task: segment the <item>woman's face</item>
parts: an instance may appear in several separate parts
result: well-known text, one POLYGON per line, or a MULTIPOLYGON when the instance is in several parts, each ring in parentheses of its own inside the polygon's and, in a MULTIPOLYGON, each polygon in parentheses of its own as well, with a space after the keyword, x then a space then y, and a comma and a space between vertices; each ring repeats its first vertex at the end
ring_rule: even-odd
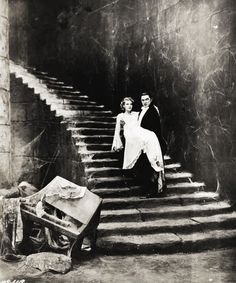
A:
POLYGON ((133 105, 131 101, 130 100, 126 100, 124 103, 124 110, 127 112, 131 112, 133 105))

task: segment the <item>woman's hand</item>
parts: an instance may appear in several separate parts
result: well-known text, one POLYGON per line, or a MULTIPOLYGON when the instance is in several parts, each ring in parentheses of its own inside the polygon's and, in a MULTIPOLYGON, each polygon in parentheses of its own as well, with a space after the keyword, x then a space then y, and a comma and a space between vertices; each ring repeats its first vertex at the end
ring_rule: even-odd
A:
POLYGON ((122 147, 118 148, 117 147, 113 147, 112 150, 113 151, 118 152, 122 150, 122 147))

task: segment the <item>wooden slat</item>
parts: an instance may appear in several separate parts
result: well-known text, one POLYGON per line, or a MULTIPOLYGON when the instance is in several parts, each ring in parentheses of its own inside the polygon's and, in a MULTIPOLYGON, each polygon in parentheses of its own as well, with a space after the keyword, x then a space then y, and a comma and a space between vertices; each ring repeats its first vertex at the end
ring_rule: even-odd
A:
POLYGON ((24 217, 32 221, 39 223, 48 228, 55 231, 55 232, 59 232, 59 233, 67 236, 70 238, 77 239, 78 237, 83 231, 86 227, 86 225, 81 225, 78 230, 73 229, 70 227, 64 227, 48 219, 38 217, 38 216, 34 214, 34 213, 22 208, 21 210, 23 218, 24 217))

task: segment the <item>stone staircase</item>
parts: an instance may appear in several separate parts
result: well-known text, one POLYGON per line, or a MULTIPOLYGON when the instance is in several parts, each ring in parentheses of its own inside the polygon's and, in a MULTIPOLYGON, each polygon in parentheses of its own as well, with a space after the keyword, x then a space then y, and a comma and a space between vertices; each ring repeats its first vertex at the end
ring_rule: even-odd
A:
POLYGON ((225 247, 235 245, 236 241, 236 214, 227 202, 218 200, 218 196, 216 193, 204 191, 205 187, 204 183, 195 182, 191 173, 182 171, 180 163, 173 163, 169 156, 165 156, 165 169, 167 184, 167 196, 160 198, 146 199, 141 197, 140 187, 133 178, 120 169, 120 163, 118 154, 110 151, 114 131, 115 119, 111 111, 105 109, 104 105, 99 105, 84 95, 54 78, 47 73, 38 71, 32 68, 25 69, 11 62, 11 73, 17 78, 21 78, 24 84, 31 88, 55 111, 55 115, 62 117, 63 123, 67 123, 67 130, 70 131, 76 145, 83 164, 88 188, 103 198, 103 208, 101 214, 101 222, 99 226, 97 245, 99 251, 109 254, 114 253, 163 253, 192 252, 225 247))

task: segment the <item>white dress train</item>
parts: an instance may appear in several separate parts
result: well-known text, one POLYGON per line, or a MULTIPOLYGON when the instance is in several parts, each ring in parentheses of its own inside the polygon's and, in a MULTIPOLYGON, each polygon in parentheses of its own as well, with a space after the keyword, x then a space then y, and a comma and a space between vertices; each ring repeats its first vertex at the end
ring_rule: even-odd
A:
POLYGON ((130 114, 124 113, 118 114, 116 121, 115 133, 113 139, 112 150, 116 149, 121 149, 124 147, 124 154, 123 169, 129 169, 133 168, 135 164, 142 152, 146 154, 151 166, 156 172, 160 172, 160 177, 158 181, 158 187, 161 189, 164 178, 164 166, 162 154, 160 144, 158 139, 154 132, 143 128, 139 125, 138 120, 138 112, 131 112, 130 114), (123 120, 124 126, 125 147, 123 145, 120 136, 121 124, 123 120))

